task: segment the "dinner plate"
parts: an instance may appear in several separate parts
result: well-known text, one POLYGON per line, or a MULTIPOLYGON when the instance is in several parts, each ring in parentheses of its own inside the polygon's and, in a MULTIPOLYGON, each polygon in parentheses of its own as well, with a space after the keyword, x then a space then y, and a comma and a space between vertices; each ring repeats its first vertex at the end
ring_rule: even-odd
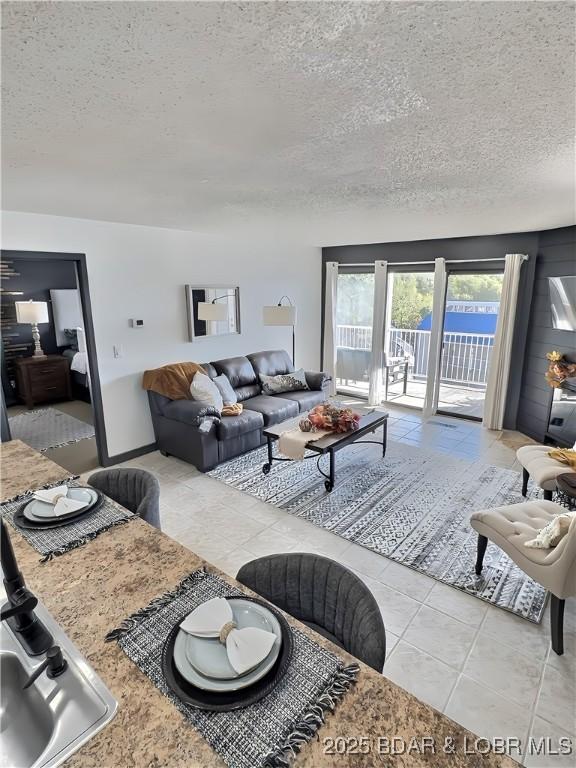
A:
MULTIPOLYGON (((271 609, 280 624, 282 637, 279 655, 272 667, 262 678, 246 688, 230 691, 212 691, 204 690, 187 681, 180 673, 175 665, 174 656, 175 641, 180 631, 178 622, 170 632, 163 647, 161 663, 165 682, 170 689, 182 702, 197 709, 220 712, 237 710, 254 704, 272 692, 279 684, 289 668, 294 646, 293 633, 283 615, 275 609, 271 609)), ((244 598, 256 603, 263 604, 253 598, 244 598)))
MULTIPOLYGON (((241 675, 236 672, 229 661, 225 645, 221 644, 218 638, 199 638, 188 633, 182 632, 185 636, 185 655, 187 660, 202 676, 218 680, 231 680, 244 676, 259 668, 263 663, 241 675)), ((261 673, 264 674, 278 656, 281 633, 279 622, 274 615, 266 606, 240 598, 230 598, 228 601, 232 610, 233 619, 238 629, 253 627, 261 629, 275 635, 277 639, 266 659, 269 666, 261 673)))
MULTIPOLYGON (((264 611, 271 615, 270 611, 263 606, 258 605, 262 610, 257 620, 262 624, 265 619, 271 628, 277 639, 267 657, 256 667, 242 675, 238 675, 227 660, 226 649, 217 639, 193 638, 182 630, 179 631, 174 644, 174 662, 179 672, 186 680, 202 690, 217 692, 226 692, 235 691, 249 687, 266 675, 273 666, 280 652, 282 635, 278 620, 274 617, 274 623, 264 616, 264 611), (190 660, 189 655, 204 667, 221 675, 230 674, 229 678, 214 678, 201 673, 190 660), (190 640, 199 641, 199 643, 190 643, 190 640), (201 644, 206 645, 203 650, 201 644)), ((245 612, 242 620, 249 620, 257 615, 255 610, 252 614, 245 612)), ((243 614, 242 606, 238 613, 243 614)))
POLYGON ((77 501, 85 502, 86 506, 82 509, 78 510, 74 510, 64 514, 56 516, 54 513, 54 505, 35 499, 27 503, 23 509, 23 514, 26 519, 33 522, 51 522, 73 518, 86 513, 97 503, 99 496, 96 490, 88 487, 68 487, 67 497, 77 501))

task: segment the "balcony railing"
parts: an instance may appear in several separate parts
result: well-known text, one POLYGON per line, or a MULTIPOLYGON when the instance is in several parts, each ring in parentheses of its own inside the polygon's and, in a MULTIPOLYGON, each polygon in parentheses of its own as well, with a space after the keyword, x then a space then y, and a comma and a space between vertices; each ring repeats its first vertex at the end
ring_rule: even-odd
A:
MULTIPOLYGON (((485 388, 494 336, 490 334, 444 332, 441 366, 441 382, 455 383, 481 389, 485 388)), ((337 371, 338 378, 345 378, 359 382, 368 380, 369 359, 372 340, 372 326, 338 325, 336 329, 336 344, 338 351, 339 367, 347 370, 337 371)), ((394 328, 389 332, 388 353, 391 357, 409 357, 411 365, 411 376, 415 378, 426 378, 430 338, 430 331, 394 328)))

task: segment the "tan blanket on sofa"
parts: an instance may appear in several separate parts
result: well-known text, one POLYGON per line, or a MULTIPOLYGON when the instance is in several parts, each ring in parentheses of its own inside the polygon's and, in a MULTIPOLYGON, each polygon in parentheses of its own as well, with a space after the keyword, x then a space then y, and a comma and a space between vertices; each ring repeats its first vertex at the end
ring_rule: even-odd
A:
POLYGON ((190 392, 190 386, 194 375, 198 372, 205 373, 204 369, 196 363, 190 362, 182 362, 170 364, 144 372, 142 385, 145 390, 150 390, 169 398, 172 400, 187 399, 192 399, 190 392))
MULTIPOLYGON (((205 370, 198 364, 191 362, 181 362, 167 365, 144 372, 142 385, 145 390, 150 390, 174 400, 185 399, 191 399, 190 386, 194 375, 198 372, 205 374, 205 370)), ((243 404, 237 403, 224 406, 221 416, 236 416, 241 414, 243 410, 243 404)))

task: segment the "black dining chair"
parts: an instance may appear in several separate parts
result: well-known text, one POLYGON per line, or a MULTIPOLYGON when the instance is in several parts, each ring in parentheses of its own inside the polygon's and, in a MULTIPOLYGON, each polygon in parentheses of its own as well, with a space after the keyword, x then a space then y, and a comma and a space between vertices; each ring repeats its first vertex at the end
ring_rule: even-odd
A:
POLYGON ((286 553, 259 558, 243 565, 236 576, 237 580, 275 605, 379 672, 383 669, 386 652, 385 628, 379 607, 373 595, 360 578, 339 563, 318 555, 307 553, 286 553))
POLYGON ((155 476, 145 470, 128 468, 97 471, 89 477, 88 484, 100 491, 156 528, 160 530, 160 512, 159 508, 160 488, 158 481, 155 476))

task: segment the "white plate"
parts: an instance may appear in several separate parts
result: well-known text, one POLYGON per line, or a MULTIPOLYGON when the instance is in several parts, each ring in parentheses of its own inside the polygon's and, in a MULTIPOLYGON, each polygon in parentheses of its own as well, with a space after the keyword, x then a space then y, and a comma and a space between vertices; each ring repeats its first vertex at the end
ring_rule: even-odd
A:
POLYGON ((277 619, 265 606, 240 598, 232 598, 230 602, 235 620, 240 628, 255 626, 273 632, 276 636, 276 640, 268 656, 256 667, 243 675, 239 675, 229 663, 225 647, 218 639, 196 638, 182 631, 178 633, 174 646, 174 661, 177 669, 184 678, 199 688, 210 691, 233 691, 250 686, 265 675, 273 666, 279 654, 281 646, 281 628, 277 619), (204 674, 199 670, 198 666, 210 674, 204 674))
MULTIPOLYGON (((65 514, 56 516, 54 513, 54 505, 34 499, 32 499, 23 510, 23 514, 25 518, 34 522, 45 522, 48 520, 59 520, 68 518, 83 513, 82 509, 65 514)), ((78 501, 85 502, 87 508, 97 500, 98 496, 97 492, 91 488, 77 487, 72 487, 68 489, 67 497, 78 501)))

